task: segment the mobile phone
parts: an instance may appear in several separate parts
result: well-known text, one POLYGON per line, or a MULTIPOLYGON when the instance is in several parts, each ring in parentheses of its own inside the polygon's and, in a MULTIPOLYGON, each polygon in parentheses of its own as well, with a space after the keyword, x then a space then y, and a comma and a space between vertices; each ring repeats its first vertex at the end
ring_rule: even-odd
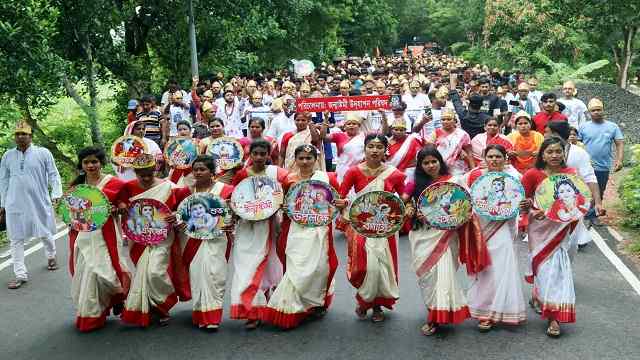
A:
POLYGON ((516 100, 510 100, 509 103, 509 105, 514 106, 518 106, 521 104, 516 100))
POLYGON ((430 108, 426 108, 425 111, 425 115, 428 117, 432 117, 432 109, 430 108))

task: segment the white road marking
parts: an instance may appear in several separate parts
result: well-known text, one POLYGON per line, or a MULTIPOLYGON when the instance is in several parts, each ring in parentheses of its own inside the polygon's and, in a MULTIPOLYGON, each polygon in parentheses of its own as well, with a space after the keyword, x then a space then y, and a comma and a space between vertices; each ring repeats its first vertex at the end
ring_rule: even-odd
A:
MULTIPOLYGON (((7 258, 11 257, 11 250, 9 249, 0 254, 0 259, 7 258)), ((56 230, 56 234, 62 231, 66 228, 67 228, 67 225, 62 223, 58 223, 57 226, 56 230)), ((25 243, 25 247, 30 244, 34 240, 36 240, 34 238, 27 240, 25 243)))
POLYGON ((624 278, 631 286, 635 290, 638 295, 640 295, 640 280, 636 276, 621 260, 609 247, 599 233, 593 229, 590 230, 593 240, 603 254, 616 268, 624 278))
MULTIPOLYGON (((25 258, 31 254, 43 248, 43 245, 41 241, 35 245, 26 250, 24 254, 25 258)), ((69 231, 67 227, 65 229, 61 231, 54 235, 53 239, 55 241, 60 238, 67 235, 69 231)), ((1 271, 13 264, 12 258, 0 263, 0 271, 1 271)))
POLYGON ((607 226, 608 231, 609 231, 614 238, 619 242, 622 242, 624 239, 622 235, 616 231, 613 227, 609 226, 607 226))

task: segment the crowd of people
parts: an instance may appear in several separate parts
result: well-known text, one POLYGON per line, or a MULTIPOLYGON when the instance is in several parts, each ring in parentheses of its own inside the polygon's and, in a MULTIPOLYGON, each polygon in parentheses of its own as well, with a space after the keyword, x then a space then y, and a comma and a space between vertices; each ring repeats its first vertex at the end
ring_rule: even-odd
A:
MULTIPOLYGON (((280 211, 262 222, 238 219, 216 240, 196 240, 185 235, 185 225, 172 215, 165 219, 174 225, 166 240, 154 246, 129 241, 127 248, 135 269, 130 269, 121 245, 120 219, 130 202, 143 198, 156 199, 175 211, 179 203, 191 194, 205 192, 229 199, 236 185, 250 176, 265 175, 280 183, 285 191, 300 181, 312 179, 331 185, 340 193, 333 206, 345 210, 355 194, 378 190, 395 193, 406 202, 406 223, 401 232, 408 233, 412 262, 428 315, 421 332, 428 337, 442 326, 476 318, 480 331, 488 331, 497 324, 521 324, 527 319, 516 245, 520 239, 528 240, 530 265, 525 278, 534 285, 529 304, 548 322, 547 335, 560 336, 560 323, 575 322, 575 298, 571 262, 577 246, 590 242, 587 227, 605 213, 602 200, 610 172, 622 168, 623 136, 615 123, 604 118, 602 101, 592 98, 587 105, 575 97, 577 88, 570 80, 563 85, 563 97, 539 91, 536 78, 519 72, 510 73, 467 63, 453 56, 426 54, 408 57, 351 58, 322 65, 304 77, 287 70, 253 76, 217 77, 205 80, 194 79, 190 91, 183 91, 176 81, 170 81, 158 104, 151 94, 129 102, 127 134, 143 138, 148 152, 137 157, 133 169, 110 164, 104 150, 90 146, 78 153, 79 176, 69 185, 88 184, 100 188, 113 205, 112 217, 101 229, 91 232, 69 232, 72 299, 77 309, 76 326, 83 332, 101 327, 111 313, 129 324, 148 326, 154 314, 164 326, 175 303, 192 300, 194 325, 215 331, 221 323, 224 293, 231 292, 230 318, 245 320, 247 330, 266 322, 282 328, 294 328, 307 318, 322 317, 331 305, 338 261, 347 263, 347 278, 356 291, 355 312, 357 318, 385 321, 383 308, 392 309, 399 298, 397 233, 385 239, 367 238, 355 232, 347 220, 341 217, 333 224, 312 228, 299 226, 280 211), (437 182, 451 182, 470 188, 481 175, 491 171, 503 171, 521 180, 526 196, 520 204, 521 218, 504 221, 475 220, 454 231, 429 227, 415 204, 426 187, 437 182), (548 175, 577 174, 591 189, 594 204, 586 219, 563 224, 548 219, 533 200, 536 188, 548 175), (389 109, 314 113, 296 112, 296 101, 307 97, 399 94, 402 99, 389 109), (245 150, 244 162, 232 170, 219 169, 207 150, 212 141, 225 136, 236 138, 245 150), (190 137, 197 141, 200 154, 188 169, 171 169, 161 150, 175 137, 190 137), (345 233, 348 259, 337 259, 333 241, 335 230, 345 233), (455 274, 463 264, 472 282, 466 293, 455 274), (234 270, 230 285, 226 282, 228 266, 234 270), (107 175, 108 165, 114 166, 116 175, 107 175), (468 251, 471 243, 485 251, 468 251)), ((0 167, 0 201, 7 224, 15 275, 8 288, 17 289, 28 281, 24 258, 24 241, 32 237, 44 238, 49 270, 56 270, 53 206, 64 192, 52 156, 46 149, 31 144, 31 128, 21 121, 15 129, 16 148, 4 153, 0 167)))

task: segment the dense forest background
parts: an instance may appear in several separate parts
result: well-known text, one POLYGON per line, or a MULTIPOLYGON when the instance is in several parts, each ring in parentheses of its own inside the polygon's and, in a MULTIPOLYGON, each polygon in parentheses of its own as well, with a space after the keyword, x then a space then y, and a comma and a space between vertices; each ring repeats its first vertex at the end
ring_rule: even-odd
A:
MULTIPOLYGON (((475 1, 471 0, 324 0, 210 1, 194 0, 201 78, 221 71, 227 76, 242 73, 251 73, 284 67, 289 59, 309 59, 315 62, 332 61, 336 56, 371 54, 376 47, 385 55, 415 40, 437 42, 448 51, 469 61, 507 70, 523 70, 537 75, 544 87, 553 87, 567 77, 614 83, 624 88, 639 68, 636 59, 640 43, 640 4, 634 1, 520 0, 475 1)), ((35 142, 49 148, 57 159, 66 178, 71 173, 75 151, 88 144, 108 144, 123 131, 127 100, 145 93, 159 94, 168 78, 177 78, 186 87, 191 81, 186 0, 26 0, 0 3, 0 153, 12 144, 11 128, 17 119, 24 118, 35 128, 35 142)))

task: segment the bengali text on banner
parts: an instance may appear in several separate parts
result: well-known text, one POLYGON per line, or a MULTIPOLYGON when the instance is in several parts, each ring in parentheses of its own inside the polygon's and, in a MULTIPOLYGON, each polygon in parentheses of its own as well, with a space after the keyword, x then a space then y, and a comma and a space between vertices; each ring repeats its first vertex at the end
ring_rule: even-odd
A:
POLYGON ((296 112, 323 112, 327 111, 331 112, 352 111, 377 110, 391 110, 390 95, 369 95, 365 96, 342 96, 315 98, 296 99, 296 112))

